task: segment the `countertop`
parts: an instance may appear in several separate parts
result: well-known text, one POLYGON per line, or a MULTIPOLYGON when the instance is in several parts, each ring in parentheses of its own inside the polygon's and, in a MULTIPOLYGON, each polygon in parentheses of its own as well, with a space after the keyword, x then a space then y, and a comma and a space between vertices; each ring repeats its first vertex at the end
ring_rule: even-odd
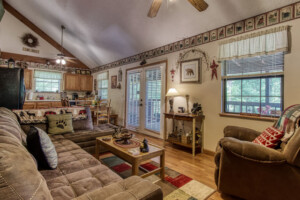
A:
POLYGON ((25 100, 25 102, 59 102, 62 100, 53 100, 48 99, 44 100, 25 100))

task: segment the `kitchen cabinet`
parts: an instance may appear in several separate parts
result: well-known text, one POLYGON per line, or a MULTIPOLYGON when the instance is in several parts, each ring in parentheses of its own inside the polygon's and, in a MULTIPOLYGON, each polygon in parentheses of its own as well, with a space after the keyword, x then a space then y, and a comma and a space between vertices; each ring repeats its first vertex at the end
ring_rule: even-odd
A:
POLYGON ((32 88, 33 74, 33 70, 25 69, 24 70, 24 78, 25 86, 26 90, 31 90, 32 88))
POLYGON ((64 76, 64 90, 67 91, 92 91, 93 87, 93 76, 89 75, 70 74, 68 74, 66 73, 64 76))
POLYGON ((65 82, 64 87, 65 85, 64 89, 67 91, 80 91, 80 79, 79 75, 75 74, 67 74, 67 72, 64 76, 64 84, 65 82))
POLYGON ((51 108, 62 107, 61 101, 47 101, 43 102, 39 101, 35 102, 33 101, 29 101, 31 102, 25 102, 23 106, 23 109, 44 109, 51 108))
POLYGON ((93 76, 87 75, 81 75, 80 78, 80 91, 92 91, 93 89, 93 76))

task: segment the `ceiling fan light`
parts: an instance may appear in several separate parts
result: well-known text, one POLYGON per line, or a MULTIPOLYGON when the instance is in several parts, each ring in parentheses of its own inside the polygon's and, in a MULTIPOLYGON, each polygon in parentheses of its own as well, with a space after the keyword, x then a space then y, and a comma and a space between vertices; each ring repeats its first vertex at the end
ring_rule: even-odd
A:
POLYGON ((60 59, 56 59, 56 63, 59 64, 61 63, 61 60, 60 59))
POLYGON ((62 65, 65 65, 66 63, 66 62, 63 58, 61 61, 62 65))

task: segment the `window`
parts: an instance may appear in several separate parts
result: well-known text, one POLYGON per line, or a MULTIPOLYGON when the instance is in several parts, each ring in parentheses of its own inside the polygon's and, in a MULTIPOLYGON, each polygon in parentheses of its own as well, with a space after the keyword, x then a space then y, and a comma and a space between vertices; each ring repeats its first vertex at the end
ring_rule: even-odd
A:
POLYGON ((98 74, 97 78, 98 86, 98 94, 99 98, 103 99, 107 99, 108 97, 108 72, 105 72, 98 74))
POLYGON ((283 106, 283 79, 284 57, 284 52, 274 54, 233 60, 223 61, 223 74, 222 74, 224 93, 224 101, 223 108, 225 113, 244 113, 255 114, 265 116, 280 116, 283 106))
POLYGON ((55 72, 43 71, 35 70, 34 74, 35 84, 35 90, 38 92, 60 92, 60 88, 62 76, 63 75, 59 72, 55 72))

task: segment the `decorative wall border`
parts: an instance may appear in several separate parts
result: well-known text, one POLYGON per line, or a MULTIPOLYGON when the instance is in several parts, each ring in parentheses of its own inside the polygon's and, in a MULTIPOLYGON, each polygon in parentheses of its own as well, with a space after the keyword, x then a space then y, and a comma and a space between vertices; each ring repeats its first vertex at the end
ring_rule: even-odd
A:
MULTIPOLYGON (((29 68, 46 70, 50 70, 61 71, 71 73, 76 73, 76 70, 92 71, 90 70, 81 68, 77 68, 65 66, 62 65, 62 66, 55 64, 57 65, 45 64, 36 62, 32 62, 22 61, 16 60, 15 63, 16 68, 29 68)), ((0 58, 0 66, 6 67, 8 62, 8 59, 6 59, 0 58)))
POLYGON ((276 25, 282 23, 292 20, 300 18, 300 1, 292 4, 252 17, 233 23, 202 33, 170 44, 166 45, 132 56, 115 61, 92 69, 92 74, 101 71, 106 70, 128 64, 140 61, 144 59, 148 59, 164 55, 200 45, 206 44, 212 42, 226 38, 257 30, 263 28, 276 25))

